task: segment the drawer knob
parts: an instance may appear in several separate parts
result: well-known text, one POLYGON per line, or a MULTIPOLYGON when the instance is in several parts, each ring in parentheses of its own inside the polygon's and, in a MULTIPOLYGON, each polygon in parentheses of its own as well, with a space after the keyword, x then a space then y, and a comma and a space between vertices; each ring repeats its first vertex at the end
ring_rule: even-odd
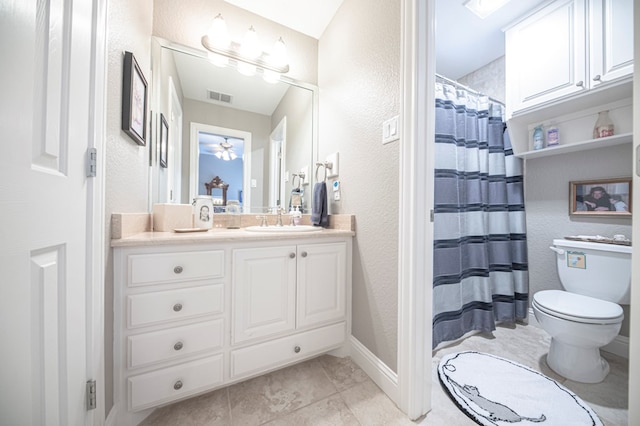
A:
POLYGON ((173 388, 176 390, 180 390, 183 386, 183 385, 182 381, 179 380, 175 382, 173 388))
POLYGON ((289 257, 292 259, 296 257, 296 254, 292 252, 293 253, 290 253, 289 257))
POLYGON ((174 266, 174 270, 173 268, 175 274, 179 274, 183 272, 183 267, 181 266, 176 266, 175 268, 174 266))
POLYGON ((305 251, 304 250, 301 254, 301 256, 304 257, 302 258, 307 257, 308 253, 305 251))
POLYGON ((593 77, 593 81, 600 81, 601 79, 601 75, 595 75, 597 76, 593 77))
POLYGON ((582 87, 584 86, 584 82, 582 81, 578 81, 576 84, 577 87, 582 87))
POLYGON ((297 353, 299 353, 301 350, 300 346, 295 346, 294 348, 294 352, 297 353))
POLYGON ((183 347, 183 343, 179 341, 180 342, 175 343, 174 346, 174 350, 178 351, 182 349, 183 347))
POLYGON ((181 303, 177 303, 173 306, 173 310, 176 312, 180 312, 182 310, 183 306, 181 303))

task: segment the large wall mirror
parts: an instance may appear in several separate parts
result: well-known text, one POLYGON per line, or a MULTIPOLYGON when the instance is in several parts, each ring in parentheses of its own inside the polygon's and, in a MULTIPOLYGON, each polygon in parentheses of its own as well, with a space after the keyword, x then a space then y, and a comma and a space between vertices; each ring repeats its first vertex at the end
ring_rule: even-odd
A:
MULTIPOLYGON (((248 76, 241 74, 234 66, 220 67, 209 61, 206 52, 153 37, 152 56, 153 85, 151 105, 153 121, 152 128, 150 203, 191 203, 196 195, 207 195, 207 183, 218 177, 227 184, 226 202, 238 202, 246 213, 264 212, 275 207, 289 208, 292 199, 303 201, 303 211, 309 211, 313 169, 317 132, 317 87, 285 78, 275 83, 266 82, 261 75, 248 76), (169 136, 160 140, 160 122, 169 136)), ((222 193, 209 189, 215 201, 222 202, 222 193)))

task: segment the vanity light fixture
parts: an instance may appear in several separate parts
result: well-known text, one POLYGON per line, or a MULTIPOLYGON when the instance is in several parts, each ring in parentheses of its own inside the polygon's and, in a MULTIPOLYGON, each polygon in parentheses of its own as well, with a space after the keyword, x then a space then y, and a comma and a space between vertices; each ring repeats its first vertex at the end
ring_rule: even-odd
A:
POLYGON ((229 37, 224 20, 220 13, 215 17, 208 34, 204 35, 201 40, 202 44, 209 52, 210 59, 215 65, 226 66, 235 61, 238 71, 246 75, 252 75, 261 70, 265 79, 270 82, 278 81, 281 74, 285 74, 290 70, 287 61, 286 47, 281 37, 275 43, 271 53, 263 52, 260 46, 257 34, 252 25, 245 35, 242 44, 234 42, 229 37))
POLYGON ((503 6, 511 0, 467 0, 464 4, 468 9, 482 19, 484 19, 491 14, 503 6))

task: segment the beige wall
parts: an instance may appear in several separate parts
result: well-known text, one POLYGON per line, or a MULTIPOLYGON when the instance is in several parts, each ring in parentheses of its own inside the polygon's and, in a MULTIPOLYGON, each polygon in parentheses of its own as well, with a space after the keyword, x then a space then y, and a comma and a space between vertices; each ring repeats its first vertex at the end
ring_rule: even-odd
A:
MULTIPOLYGON (((108 33, 107 106, 105 176, 105 211, 107 220, 115 212, 139 212, 147 210, 149 169, 148 162, 149 155, 148 146, 139 146, 121 130, 121 111, 123 51, 133 52, 148 82, 150 81, 150 38, 152 26, 152 0, 141 0, 133 2, 126 0, 109 0, 108 5, 108 33)), ((112 252, 107 250, 105 281, 105 410, 108 414, 113 404, 113 383, 112 379, 113 363, 113 277, 112 252)), ((110 220, 106 225, 106 242, 110 242, 110 220)))
POLYGON ((319 161, 335 151, 339 152, 340 179, 342 190, 342 201, 330 203, 330 212, 356 214, 356 234, 353 257, 353 335, 390 368, 397 372, 398 260, 398 218, 399 142, 382 145, 382 122, 399 113, 400 94, 401 2, 397 0, 378 0, 373 7, 370 0, 345 0, 320 40, 318 57, 320 97, 319 161))

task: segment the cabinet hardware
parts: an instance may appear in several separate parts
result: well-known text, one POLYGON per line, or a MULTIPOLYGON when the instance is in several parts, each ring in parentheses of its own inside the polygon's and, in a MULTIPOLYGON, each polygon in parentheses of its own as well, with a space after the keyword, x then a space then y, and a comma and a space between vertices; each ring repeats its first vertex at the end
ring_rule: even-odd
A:
POLYGON ((180 342, 175 343, 174 346, 174 350, 178 351, 182 349, 183 347, 183 343, 179 341, 180 342))
POLYGON ((294 348, 294 352, 297 353, 299 353, 301 350, 300 346, 295 346, 294 348))
POLYGON ((296 257, 295 253, 290 253, 289 257, 292 259, 296 257))
POLYGON ((593 81, 600 81, 601 79, 601 75, 597 74, 599 75, 596 75, 594 78, 593 76, 593 81))
POLYGON ((174 268, 174 273, 179 274, 183 272, 183 267, 181 266, 177 266, 175 267, 174 268))
POLYGON ((305 251, 304 250, 301 254, 301 256, 304 257, 302 258, 307 257, 308 253, 305 251))
POLYGON ((176 390, 180 390, 183 386, 183 382, 179 380, 175 382, 173 388, 176 390))
POLYGON ((580 80, 582 81, 578 81, 576 84, 577 87, 583 87, 584 85, 584 81, 580 80))
POLYGON ((180 312, 182 310, 183 306, 182 304, 178 303, 177 303, 173 306, 173 310, 176 312, 180 312))

